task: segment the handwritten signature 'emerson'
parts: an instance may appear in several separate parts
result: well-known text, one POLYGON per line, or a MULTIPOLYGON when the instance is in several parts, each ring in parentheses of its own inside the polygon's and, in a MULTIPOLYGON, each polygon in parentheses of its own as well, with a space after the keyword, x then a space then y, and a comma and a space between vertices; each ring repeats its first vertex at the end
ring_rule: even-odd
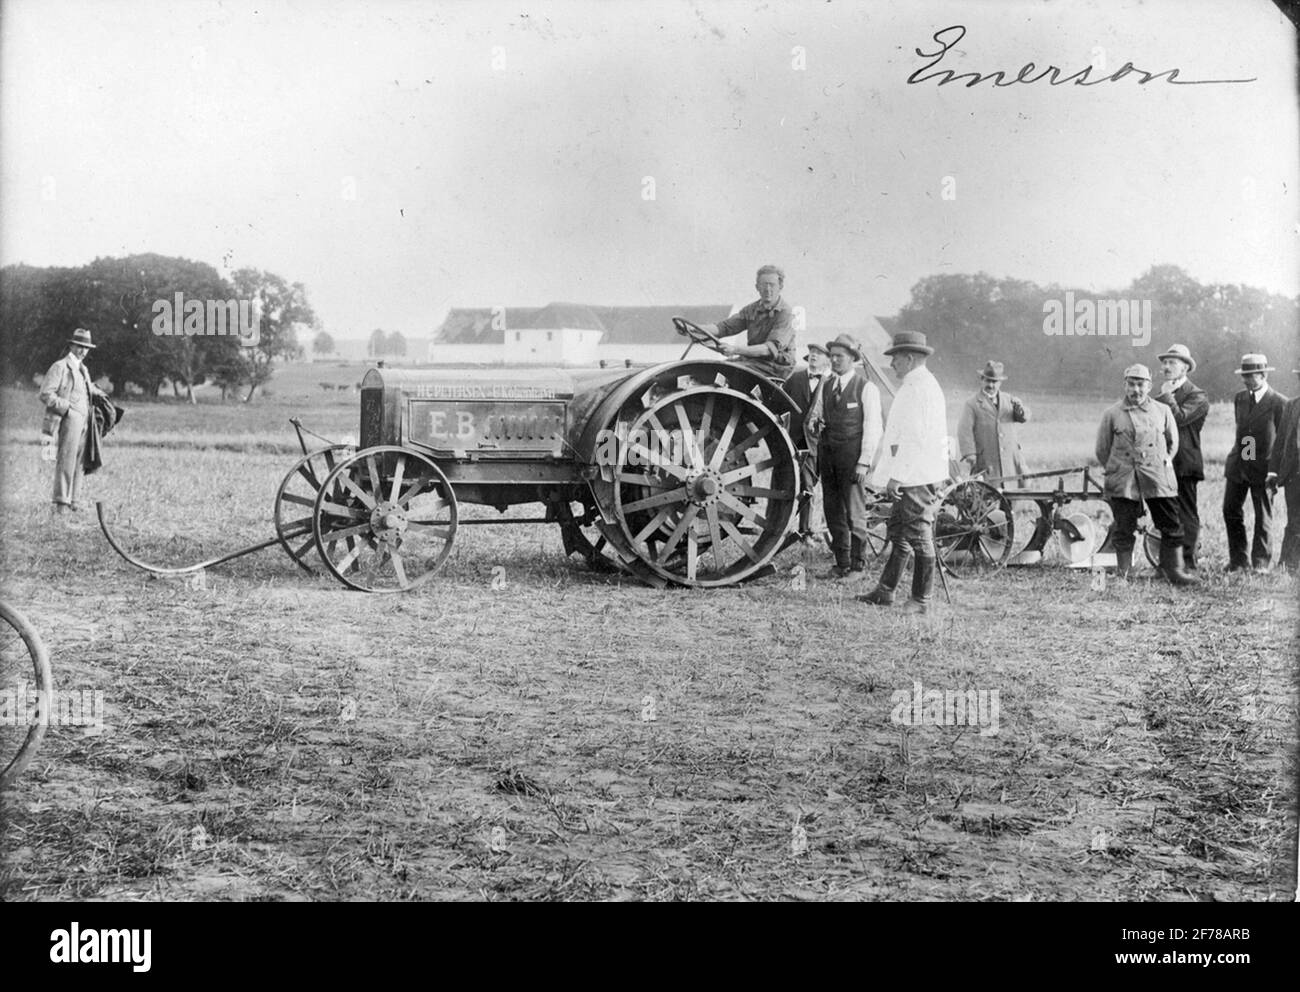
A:
POLYGON ((928 75, 921 75, 939 64, 948 51, 960 42, 966 33, 965 25, 953 25, 937 32, 931 37, 942 47, 936 52, 925 52, 915 48, 917 56, 934 60, 919 68, 907 77, 907 84, 918 84, 938 78, 938 85, 943 86, 956 80, 969 79, 965 84, 968 89, 987 79, 994 79, 993 86, 1004 87, 1019 83, 1032 84, 1050 76, 1049 84, 1055 86, 1073 82, 1078 86, 1089 86, 1107 82, 1116 82, 1133 72, 1140 76, 1138 83, 1142 85, 1167 75, 1166 83, 1178 85, 1190 85, 1255 82, 1257 77, 1237 79, 1182 80, 1177 78, 1180 70, 1176 68, 1153 74, 1137 68, 1129 61, 1111 75, 1092 79, 1088 78, 1094 67, 1089 66, 1069 76, 1061 77, 1061 69, 1050 65, 1035 76, 1036 66, 1032 62, 1025 64, 1013 78, 1006 80, 1008 72, 998 71, 982 74, 978 72, 956 73, 949 69, 938 70, 928 75))

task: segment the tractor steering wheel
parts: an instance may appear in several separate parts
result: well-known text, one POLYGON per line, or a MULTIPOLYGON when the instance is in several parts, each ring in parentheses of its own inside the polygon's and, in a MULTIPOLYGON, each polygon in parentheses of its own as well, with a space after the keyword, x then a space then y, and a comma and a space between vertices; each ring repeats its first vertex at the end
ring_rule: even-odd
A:
POLYGON ((690 338, 693 343, 698 344, 717 350, 720 344, 720 340, 710 332, 696 324, 679 316, 673 316, 671 320, 678 334, 690 338))

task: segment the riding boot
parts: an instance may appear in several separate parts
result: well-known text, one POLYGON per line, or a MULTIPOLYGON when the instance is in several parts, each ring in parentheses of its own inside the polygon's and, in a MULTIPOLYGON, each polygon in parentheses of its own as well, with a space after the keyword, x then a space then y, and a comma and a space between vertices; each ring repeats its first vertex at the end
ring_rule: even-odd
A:
POLYGON ((1167 547, 1162 545, 1160 552, 1160 562, 1159 571, 1170 583, 1179 586, 1199 585, 1201 580, 1186 573, 1183 566, 1183 548, 1179 546, 1167 547))
POLYGON ((1131 571, 1133 553, 1132 549, 1122 550, 1117 549, 1116 554, 1117 561, 1116 578, 1126 580, 1128 579, 1131 571))
POLYGON ((905 612, 927 613, 933 590, 936 562, 933 556, 918 555, 913 559, 912 593, 910 601, 905 606, 905 612))
POLYGON ((860 601, 878 605, 892 605, 895 590, 909 559, 913 556, 911 547, 902 542, 895 544, 878 580, 877 586, 869 593, 856 598, 860 601))

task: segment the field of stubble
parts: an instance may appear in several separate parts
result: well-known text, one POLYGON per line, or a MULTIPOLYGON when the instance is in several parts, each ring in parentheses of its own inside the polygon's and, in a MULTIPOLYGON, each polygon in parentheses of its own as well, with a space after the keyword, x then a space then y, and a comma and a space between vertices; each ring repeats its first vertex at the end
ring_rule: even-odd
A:
MULTIPOLYGON (((210 570, 203 587, 145 576, 114 556, 90 518, 70 528, 50 522, 31 394, 11 395, 3 467, 3 597, 34 619, 50 647, 59 688, 104 690, 104 728, 53 727, 34 765, 3 799, 1 899, 705 899, 1284 900, 1294 891, 1296 838, 1296 584, 1283 575, 1225 578, 1219 478, 1203 485, 1205 585, 1179 594, 1148 576, 1096 590, 1088 573, 1047 565, 951 585, 952 600, 921 621, 859 606, 848 591, 816 578, 831 562, 819 551, 787 552, 776 575, 736 590, 654 591, 564 559, 556 527, 467 528, 438 580, 410 596, 368 596, 302 573, 277 549, 210 570), (932 689, 998 691, 998 728, 895 724, 892 694, 932 689)), ((182 563, 270 536, 270 500, 296 446, 286 418, 296 412, 326 435, 355 430, 355 397, 306 401, 277 397, 250 408, 137 404, 109 445, 106 468, 88 483, 141 558, 182 563)), ((1082 463, 1103 404, 1042 403, 1026 443, 1037 468, 1082 463)), ((1221 406, 1206 433, 1208 451, 1224 449, 1232 436, 1221 406)))

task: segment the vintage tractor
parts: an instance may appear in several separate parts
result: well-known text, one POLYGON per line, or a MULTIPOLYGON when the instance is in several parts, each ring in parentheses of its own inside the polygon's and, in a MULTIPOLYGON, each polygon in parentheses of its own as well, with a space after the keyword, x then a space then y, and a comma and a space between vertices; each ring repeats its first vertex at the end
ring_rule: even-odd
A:
POLYGON ((349 587, 370 592, 409 591, 430 580, 446 560, 462 528, 490 524, 553 523, 560 525, 566 552, 579 554, 598 567, 619 569, 651 585, 728 586, 765 573, 786 542, 799 495, 798 460, 787 430, 798 409, 776 383, 734 361, 684 358, 680 361, 636 369, 542 370, 370 369, 361 384, 359 447, 334 444, 310 451, 296 420, 303 456, 280 483, 274 506, 275 539, 180 569, 150 565, 131 557, 114 537, 99 506, 100 525, 115 550, 130 562, 157 574, 185 574, 278 543, 306 570, 318 562, 349 587), (499 509, 537 502, 545 506, 544 517, 462 517, 464 503, 499 509))

